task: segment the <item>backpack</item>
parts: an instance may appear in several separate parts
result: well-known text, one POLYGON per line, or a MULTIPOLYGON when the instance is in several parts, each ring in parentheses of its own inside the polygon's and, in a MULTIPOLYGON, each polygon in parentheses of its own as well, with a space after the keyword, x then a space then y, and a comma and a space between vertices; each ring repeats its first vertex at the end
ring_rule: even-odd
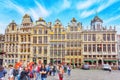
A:
MULTIPOLYGON (((25 71, 22 71, 20 75, 20 80, 22 80, 23 78, 27 78, 26 77, 25 71)), ((23 79, 25 80, 27 79, 23 79)))
POLYGON ((19 73, 19 71, 14 69, 13 72, 13 76, 17 76, 19 73))

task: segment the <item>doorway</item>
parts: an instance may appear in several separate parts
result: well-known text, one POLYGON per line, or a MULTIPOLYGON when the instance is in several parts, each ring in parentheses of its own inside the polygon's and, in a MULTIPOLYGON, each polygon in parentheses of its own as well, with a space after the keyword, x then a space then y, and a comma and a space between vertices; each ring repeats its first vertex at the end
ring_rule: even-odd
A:
POLYGON ((101 65, 102 65, 102 60, 100 60, 102 59, 98 60, 98 64, 101 65))

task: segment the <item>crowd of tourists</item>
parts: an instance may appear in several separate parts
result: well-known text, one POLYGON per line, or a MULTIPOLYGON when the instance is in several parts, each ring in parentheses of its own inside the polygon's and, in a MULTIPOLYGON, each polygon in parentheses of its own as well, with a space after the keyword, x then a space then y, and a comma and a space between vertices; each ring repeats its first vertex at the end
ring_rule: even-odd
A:
POLYGON ((17 64, 13 66, 14 65, 9 65, 8 69, 7 71, 4 67, 0 66, 0 80, 6 80, 5 77, 7 73, 8 75, 8 80, 46 80, 48 76, 55 76, 57 75, 59 79, 59 80, 63 80, 64 73, 65 73, 69 74, 67 75, 70 76, 71 70, 71 66, 68 64, 64 65, 66 64, 62 65, 64 64, 46 64, 46 65, 42 63, 39 63, 37 64, 33 62, 32 62, 28 64, 27 64, 23 66, 23 65, 19 63, 19 65, 17 62, 17 64))

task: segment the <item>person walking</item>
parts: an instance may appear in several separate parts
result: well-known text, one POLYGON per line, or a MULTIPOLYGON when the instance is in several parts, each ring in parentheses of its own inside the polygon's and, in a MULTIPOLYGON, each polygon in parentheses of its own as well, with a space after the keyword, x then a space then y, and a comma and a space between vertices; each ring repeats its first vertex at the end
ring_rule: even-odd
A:
POLYGON ((67 67, 67 73, 69 77, 71 74, 71 67, 69 63, 67 67))
POLYGON ((28 73, 29 74, 28 68, 27 70, 26 66, 21 73, 20 76, 20 80, 30 80, 28 73))
POLYGON ((35 80, 40 80, 40 75, 41 77, 40 72, 41 65, 39 64, 35 66, 35 73, 36 77, 35 80))
POLYGON ((14 67, 13 72, 14 80, 18 80, 19 71, 17 67, 14 67))
POLYGON ((46 68, 44 64, 43 63, 40 69, 41 79, 42 80, 46 80, 47 76, 47 72, 46 68))
POLYGON ((14 80, 13 71, 14 67, 13 69, 13 65, 9 65, 9 71, 8 76, 8 80, 14 80))
POLYGON ((53 76, 55 76, 56 70, 56 66, 54 64, 53 68, 52 72, 53 70, 53 76))
POLYGON ((63 80, 64 69, 63 69, 61 65, 59 65, 58 76, 59 74, 59 80, 63 80))
POLYGON ((5 80, 5 77, 4 79, 6 72, 7 74, 7 72, 1 64, 0 67, 0 80, 5 80))

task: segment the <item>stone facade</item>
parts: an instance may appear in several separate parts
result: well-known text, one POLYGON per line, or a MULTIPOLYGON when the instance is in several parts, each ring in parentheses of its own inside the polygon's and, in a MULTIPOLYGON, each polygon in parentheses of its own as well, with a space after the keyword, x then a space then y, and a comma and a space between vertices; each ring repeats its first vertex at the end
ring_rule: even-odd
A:
POLYGON ((52 24, 51 22, 47 23, 46 22, 44 19, 40 18, 34 23, 31 18, 28 14, 25 14, 23 17, 21 25, 18 25, 13 21, 9 24, 5 31, 4 51, 6 52, 5 59, 4 57, 4 62, 7 63, 13 64, 16 62, 21 60, 25 62, 26 63, 31 61, 35 61, 36 63, 39 59, 40 60, 44 63, 69 63, 76 66, 80 66, 82 63, 87 62, 92 65, 101 65, 105 63, 114 64, 112 63, 117 64, 118 60, 116 32, 116 29, 111 27, 108 29, 102 25, 103 22, 104 21, 97 16, 95 16, 92 21, 91 19, 91 24, 89 29, 84 29, 84 28, 80 22, 76 22, 78 21, 74 18, 71 20, 67 27, 64 27, 59 19, 58 19, 52 24))

